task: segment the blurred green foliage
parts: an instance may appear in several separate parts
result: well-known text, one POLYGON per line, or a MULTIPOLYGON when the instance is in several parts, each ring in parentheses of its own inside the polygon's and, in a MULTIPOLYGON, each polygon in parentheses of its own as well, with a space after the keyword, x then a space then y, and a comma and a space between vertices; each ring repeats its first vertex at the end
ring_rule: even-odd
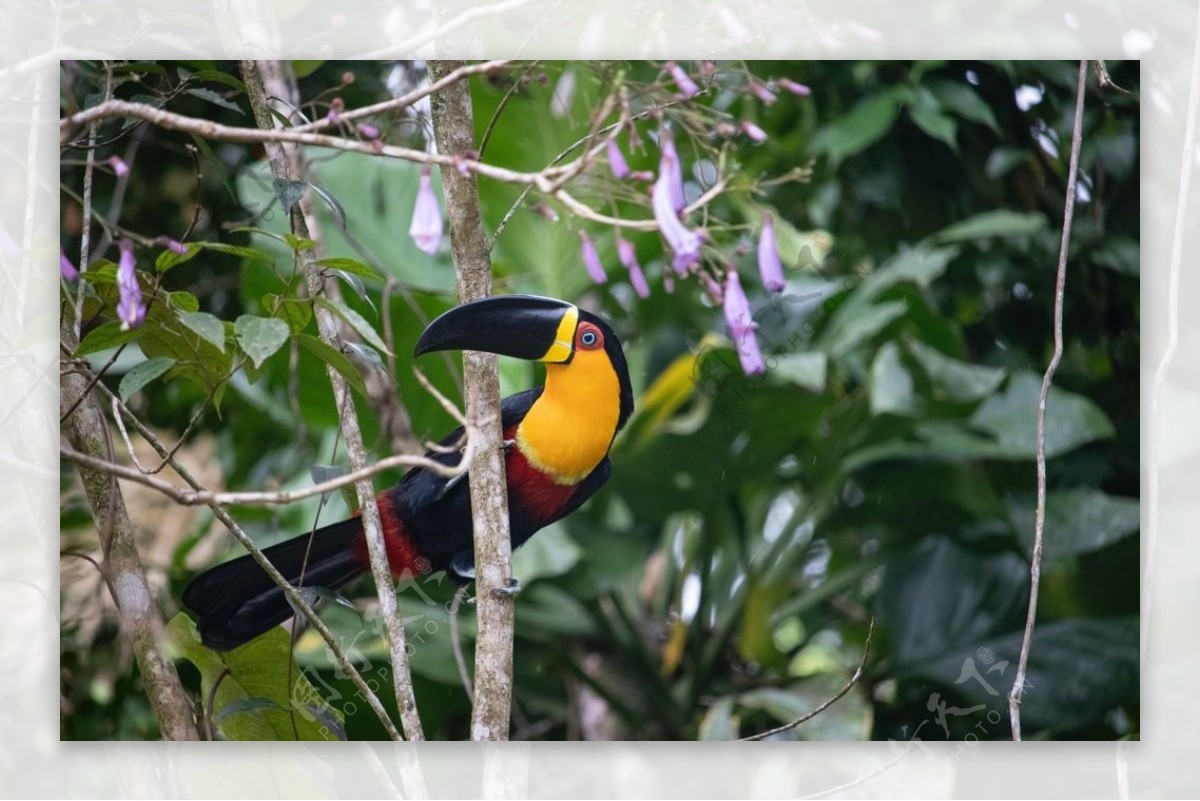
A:
MULTIPOLYGON (((640 300, 618 270, 612 230, 568 216, 553 222, 524 201, 493 244, 497 289, 562 296, 603 314, 625 342, 640 409, 613 449, 614 477, 583 510, 537 535, 514 559, 525 590, 516 600, 515 738, 730 739, 796 719, 838 691, 861 660, 870 617, 879 619, 865 674, 846 697, 783 739, 1007 739, 1007 705, 1027 602, 1034 502, 1034 425, 1040 379, 1053 345, 1051 322, 1077 62, 927 62, 720 63, 701 96, 662 112, 677 128, 689 195, 699 195, 719 166, 731 185, 695 222, 707 226, 748 287, 768 368, 764 376, 742 376, 717 308, 692 279, 663 290, 663 247, 656 235, 630 234, 654 291, 640 300), (752 259, 761 211, 773 212, 789 284, 780 296, 761 292, 752 259), (744 91, 749 76, 792 79, 813 88, 808 98, 781 91, 770 106, 744 91), (728 146, 704 134, 722 119, 754 121, 770 138, 728 146), (588 230, 609 266, 609 283, 591 285, 579 259, 578 230, 588 230)), ((180 236, 195 219, 185 257, 138 248, 143 288, 155 298, 146 327, 122 333, 112 321, 115 264, 92 264, 82 352, 98 364, 129 342, 104 379, 172 443, 200 412, 190 438, 205 443, 224 486, 249 489, 306 484, 311 466, 343 461, 325 363, 352 377, 362 402, 365 369, 390 369, 417 437, 438 437, 454 423, 412 376, 408 354, 427 321, 452 304, 453 271, 446 248, 430 257, 407 237, 419 169, 404 162, 311 150, 313 184, 320 188, 324 255, 346 298, 335 311, 365 340, 354 360, 321 346, 289 254, 310 244, 289 236, 259 152, 142 126, 111 125, 99 158, 121 153, 133 170, 120 202, 115 176, 100 170, 93 195, 98 213, 145 237, 180 236)), ((1108 739, 1138 736, 1138 421, 1139 273, 1138 64, 1107 65, 1124 93, 1089 88, 1066 295, 1066 352, 1048 406, 1049 503, 1041 601, 1023 710, 1026 737, 1108 739)), ((479 136, 494 122, 483 159, 513 169, 540 170, 588 133, 591 112, 615 79, 630 87, 635 113, 670 96, 655 65, 525 64, 472 83, 479 136)), ((105 593, 67 593, 90 567, 63 562, 63 738, 154 738, 156 728, 112 615, 93 621, 105 593)), ((402 586, 420 714, 431 739, 464 738, 470 710, 451 652, 448 581, 402 586)), ((115 93, 229 124, 248 124, 247 103, 229 63, 122 64, 115 93)), ((167 618, 193 572, 240 550, 204 510, 166 529, 142 530, 143 553, 167 618)), ((287 682, 265 687, 254 672, 288 665, 286 638, 241 663, 212 711, 223 736, 290 736, 278 720, 287 682)), ((323 697, 328 735, 376 739, 384 733, 311 631, 295 644, 294 687, 323 697)), ((333 94, 351 108, 381 100, 406 65, 306 62, 300 90, 322 117, 333 94)), ((326 615, 392 709, 387 658, 367 580, 350 591, 365 615, 331 605, 326 615)), ((281 508, 236 508, 235 515, 264 546, 309 528, 317 513, 317 500, 281 508)), ((645 193, 599 176, 600 163, 578 192, 602 212, 648 218, 645 193)), ((63 550, 95 551, 95 538, 71 469, 64 466, 63 550)), ((77 255, 82 166, 68 154, 63 163, 64 249, 77 255)), ((64 109, 94 104, 104 70, 79 61, 63 70, 64 109)), ((215 657, 182 638, 180 669, 191 691, 208 696, 215 657)), ((481 180, 485 229, 494 234, 521 190, 481 180)), ((377 121, 388 140, 420 147, 423 121, 400 114, 377 121)), ((626 149, 632 169, 657 169, 654 120, 636 123, 642 149, 626 149)), ((455 362, 431 359, 422 369, 458 401, 455 362)), ((503 363, 506 394, 541 380, 529 364, 503 363)), ((370 404, 358 403, 368 442, 380 456, 389 450, 370 404)), ((469 663, 475 624, 469 606, 459 616, 469 663)), ((319 514, 325 523, 349 512, 337 497, 319 514)))

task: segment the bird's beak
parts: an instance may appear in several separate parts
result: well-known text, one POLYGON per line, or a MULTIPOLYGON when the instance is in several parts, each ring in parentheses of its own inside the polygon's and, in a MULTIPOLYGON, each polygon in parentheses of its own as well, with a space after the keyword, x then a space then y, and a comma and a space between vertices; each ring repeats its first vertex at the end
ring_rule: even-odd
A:
POLYGON ((524 295, 505 295, 481 299, 451 309, 434 320, 424 331, 415 348, 415 357, 433 351, 466 350, 489 352, 528 360, 560 363, 571 359, 579 311, 574 305, 552 298, 524 295))

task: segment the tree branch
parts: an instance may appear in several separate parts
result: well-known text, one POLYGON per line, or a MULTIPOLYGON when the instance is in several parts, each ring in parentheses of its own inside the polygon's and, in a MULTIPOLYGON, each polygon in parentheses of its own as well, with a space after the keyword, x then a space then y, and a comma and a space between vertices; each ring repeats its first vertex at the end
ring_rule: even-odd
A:
MULTIPOLYGON (((480 437, 470 470, 470 484, 475 561, 478 632, 476 643, 475 695, 471 731, 472 740, 507 740, 510 726, 512 683, 512 642, 514 613, 512 595, 504 591, 511 587, 511 548, 506 480, 501 448, 502 436, 497 356, 469 351, 464 354, 464 377, 468 421, 480 437)), ((483 298, 490 294, 492 277, 488 240, 483 228, 477 187, 473 177, 460 174, 453 166, 443 166, 442 173, 460 302, 483 298)), ((432 115, 438 152, 453 156, 474 150, 473 116, 469 87, 465 81, 448 85, 432 97, 432 115)), ((461 66, 456 61, 430 61, 430 76, 439 80, 461 66)))
POLYGON ((1054 321, 1054 351, 1043 378, 1037 414, 1036 450, 1037 454, 1037 501, 1034 543, 1030 569, 1030 597, 1016 675, 1008 697, 1012 740, 1021 741, 1020 709, 1037 609, 1043 551, 1046 508, 1046 413, 1048 395, 1054 375, 1063 356, 1063 311, 1067 261, 1075 200, 1078 165, 1082 134, 1082 121, 1088 61, 1080 61, 1078 83, 1060 249, 1055 288, 1054 321))
MULTIPOLYGON (((80 465, 79 473, 99 534, 103 560, 103 575, 119 611, 121 627, 130 640, 146 692, 164 737, 169 740, 195 740, 199 737, 193 705, 181 683, 173 663, 162 650, 163 622, 150 591, 136 547, 132 526, 117 483, 109 474, 80 465)), ((102 411, 94 398, 88 398, 64 424, 64 434, 74 448, 94 454, 112 454, 113 444, 102 411)), ((88 389, 87 379, 80 372, 67 372, 61 378, 61 405, 74 406, 88 389)), ((71 321, 64 315, 60 325, 61 338, 71 349, 77 345, 71 321)))
MULTIPOLYGON (((373 484, 365 479, 355 484, 372 568, 391 651, 393 683, 404 732, 409 740, 424 740, 413 690, 402 621, 400 617, 373 484)), ((261 129, 273 130, 276 124, 267 103, 267 85, 271 85, 271 94, 295 104, 286 67, 282 62, 268 61, 261 62, 243 61, 242 66, 243 77, 256 121, 261 129)), ((351 466, 356 471, 366 467, 366 456, 352 396, 344 378, 331 365, 327 367, 351 466)), ((285 148, 277 141, 265 147, 274 179, 286 181, 296 180, 303 176, 305 167, 301 150, 295 147, 285 148)), ((310 296, 317 297, 323 292, 325 278, 312 250, 297 251, 310 296)), ((291 211, 292 230, 297 236, 312 240, 315 220, 308 193, 291 211)), ((315 314, 321 339, 340 352, 341 342, 334 314, 317 304, 315 314)))

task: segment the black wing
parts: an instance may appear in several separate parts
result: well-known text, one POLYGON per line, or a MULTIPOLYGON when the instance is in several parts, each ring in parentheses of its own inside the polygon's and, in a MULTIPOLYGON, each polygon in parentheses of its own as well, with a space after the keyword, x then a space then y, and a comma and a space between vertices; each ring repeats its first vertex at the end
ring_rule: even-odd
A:
MULTIPOLYGON (((448 570, 455 555, 461 551, 473 549, 469 483, 465 474, 448 479, 421 468, 410 470, 387 494, 400 518, 405 521, 407 532, 416 548, 430 563, 431 571, 448 570)), ((504 398, 501 407, 502 428, 506 429, 521 422, 542 392, 542 388, 536 388, 504 398)), ((448 453, 430 450, 426 457, 445 465, 457 465, 462 455, 458 450, 448 453)), ((464 429, 458 426, 438 443, 442 447, 452 446, 462 438, 464 429)))

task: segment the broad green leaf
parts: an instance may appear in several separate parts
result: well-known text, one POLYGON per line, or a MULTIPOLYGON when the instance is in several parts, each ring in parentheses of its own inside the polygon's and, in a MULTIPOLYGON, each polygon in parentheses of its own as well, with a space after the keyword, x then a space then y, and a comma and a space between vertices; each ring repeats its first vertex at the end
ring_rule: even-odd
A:
POLYGON ((994 149, 989 155, 984 168, 985 174, 991 179, 999 179, 1017 167, 1033 161, 1030 151, 1022 148, 1006 147, 1001 146, 994 149))
POLYGON ((912 337, 906 337, 904 344, 932 381, 938 394, 952 401, 971 401, 978 400, 992 393, 1005 378, 1004 369, 971 364, 950 358, 939 351, 912 337))
POLYGON ((294 75, 298 78, 305 78, 321 67, 326 62, 323 60, 292 60, 291 64, 294 75))
MULTIPOLYGON (((1006 390, 987 399, 971 418, 971 425, 992 435, 994 439, 995 455, 1004 458, 1034 458, 1036 454, 1036 420, 1042 379, 1029 371, 1013 374, 1006 390)), ((1087 398, 1052 386, 1047 399, 1046 420, 1046 457, 1052 458, 1094 440, 1110 438, 1115 434, 1112 424, 1105 413, 1087 398)))
MULTIPOLYGON (((1140 502, 1136 499, 1109 495, 1093 487, 1083 487, 1074 489, 1048 492, 1047 496, 1044 536, 1044 555, 1048 559, 1085 553, 1105 547, 1138 531, 1140 527, 1140 502)), ((1030 553, 1033 545, 1036 497, 1030 495, 1007 498, 1009 516, 1018 537, 1030 553)))
POLYGON ((300 333, 307 327, 313 316, 312 300, 305 298, 284 298, 274 294, 263 295, 262 301, 264 308, 270 312, 272 316, 284 320, 293 334, 300 333))
POLYGON ((1046 218, 1040 213, 1020 213, 999 209, 979 214, 945 228, 930 237, 933 241, 944 243, 999 237, 1032 235, 1046 227, 1046 218))
POLYGON ((139 390, 155 379, 162 375, 174 365, 176 360, 169 357, 157 357, 140 363, 128 371, 123 377, 119 386, 119 393, 122 401, 126 401, 139 390))
MULTIPOLYGON (((1039 622, 1033 634, 1021 708, 1023 730, 1030 731, 1046 728, 1068 731, 1093 723, 1119 703, 1137 698, 1139 679, 1139 625, 1136 617, 1087 619, 1076 618, 1039 622)), ((986 706, 972 715, 972 722, 995 719, 992 709, 1001 717, 993 736, 1000 738, 1007 736, 1007 695, 1014 680, 1023 632, 1018 629, 997 636, 966 642, 936 659, 917 665, 914 674, 932 680, 961 694, 970 704, 986 706)))
POLYGON ((870 407, 873 414, 885 414, 912 415, 917 409, 912 379, 901 360, 900 351, 894 342, 886 342, 877 352, 871 366, 870 379, 870 407))
POLYGON ((242 314, 235 323, 235 330, 239 344, 257 367, 286 343, 291 333, 289 326, 285 321, 275 318, 265 318, 242 314))
POLYGON ((145 332, 144 326, 125 331, 121 330, 121 322, 114 321, 102 324, 89 332, 77 348, 74 355, 78 357, 89 355, 116 347, 139 339, 145 332))
POLYGON ((814 153, 827 156, 835 167, 848 157, 857 154, 881 139, 891 128, 905 94, 895 90, 890 90, 859 101, 850 111, 818 130, 812 141, 811 148, 814 153))
POLYGON ((183 312, 178 315, 180 322, 223 352, 225 348, 225 329, 223 324, 217 317, 205 312, 183 312))
POLYGON ((739 720, 733 713, 735 699, 727 695, 718 699, 710 705, 700 724, 699 737, 700 741, 728 741, 737 739, 739 732, 739 720))
POLYGON ((177 291, 166 293, 165 295, 171 307, 185 313, 197 312, 199 308, 199 299, 193 294, 186 291, 177 291))
POLYGON ((294 336, 296 341, 301 346, 333 368, 345 378, 352 388, 365 398, 369 397, 362 376, 346 356, 318 338, 308 334, 301 333, 294 336))
POLYGON ((537 579, 559 576, 570 570, 579 560, 582 554, 582 549, 570 536, 562 525, 556 523, 539 532, 537 536, 532 538, 512 555, 512 572, 522 583, 527 585, 537 579))
POLYGON ((933 77, 922 84, 932 92, 941 106, 964 119, 985 125, 998 133, 998 125, 992 109, 968 83, 939 77, 933 77))
POLYGON ((355 310, 348 306, 345 302, 324 296, 318 296, 314 301, 319 305, 333 312, 348 324, 371 345, 386 354, 391 354, 380 336, 366 319, 355 310))
POLYGON ((953 118, 931 107, 925 106, 913 106, 909 112, 911 120, 928 135, 945 143, 953 150, 957 152, 957 124, 953 118))
POLYGON ((214 725, 230 740, 337 740, 339 735, 322 721, 332 719, 342 726, 342 713, 329 702, 339 698, 324 699, 305 673, 290 664, 290 636, 284 628, 276 626, 248 643, 220 654, 202 645, 194 622, 181 611, 166 625, 166 645, 173 658, 190 661, 201 674, 200 699, 208 699, 218 676, 227 670, 217 686, 212 711, 214 725), (314 714, 311 707, 321 710, 321 715, 314 714), (289 679, 292 683, 291 693, 287 690, 289 679))
POLYGON ((816 393, 823 392, 826 384, 827 354, 820 351, 789 353, 779 357, 768 357, 767 362, 769 375, 816 393))
POLYGON ((830 325, 823 333, 818 344, 830 357, 838 358, 878 333, 890 323, 905 313, 908 307, 906 301, 898 300, 873 305, 859 311, 853 316, 842 314, 840 309, 830 325))

